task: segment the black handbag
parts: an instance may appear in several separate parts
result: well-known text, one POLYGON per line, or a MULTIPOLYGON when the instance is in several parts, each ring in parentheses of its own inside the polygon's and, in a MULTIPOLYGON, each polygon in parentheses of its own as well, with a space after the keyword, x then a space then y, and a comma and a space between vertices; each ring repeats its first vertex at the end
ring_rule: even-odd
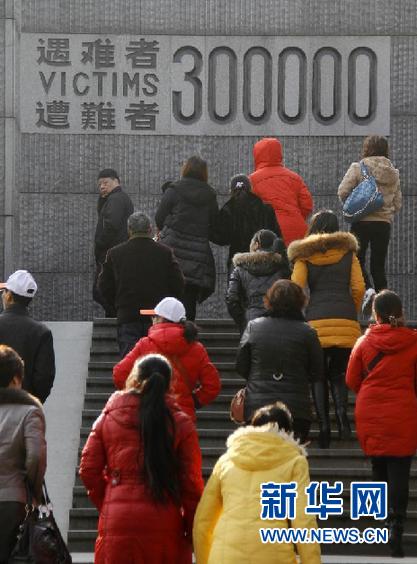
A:
POLYGON ((44 482, 42 488, 42 504, 36 508, 33 504, 33 496, 27 483, 27 493, 26 517, 20 526, 16 544, 8 560, 8 564, 21 564, 25 563, 38 564, 72 564, 72 560, 71 556, 59 530, 52 511, 52 505, 44 482))

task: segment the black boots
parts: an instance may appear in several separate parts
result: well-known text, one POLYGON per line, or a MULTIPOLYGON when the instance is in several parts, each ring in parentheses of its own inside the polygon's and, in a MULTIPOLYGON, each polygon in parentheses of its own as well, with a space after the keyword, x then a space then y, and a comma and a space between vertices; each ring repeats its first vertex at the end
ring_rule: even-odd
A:
POLYGON ((319 424, 319 438, 318 440, 320 448, 329 448, 330 444, 330 430, 329 409, 328 394, 327 381, 323 380, 322 381, 314 382, 312 386, 312 390, 315 407, 319 424))
POLYGON ((335 408, 336 421, 337 423, 339 434, 339 439, 344 440, 350 439, 351 435, 351 428, 347 414, 348 394, 348 390, 345 383, 345 375, 343 372, 330 380, 330 386, 335 408))
POLYGON ((404 557, 404 551, 402 545, 402 538, 404 526, 403 525, 403 518, 399 516, 394 515, 390 515, 387 522, 389 533, 389 538, 388 542, 390 549, 390 553, 392 557, 397 557, 401 558, 404 557))

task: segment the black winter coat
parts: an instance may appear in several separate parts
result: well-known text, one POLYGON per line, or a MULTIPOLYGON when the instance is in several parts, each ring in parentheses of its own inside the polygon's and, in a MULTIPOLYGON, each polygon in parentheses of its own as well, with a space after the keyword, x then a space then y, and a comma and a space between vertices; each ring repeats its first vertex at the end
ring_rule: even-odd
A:
POLYGON ((12 348, 21 356, 25 365, 24 370, 23 389, 35 396, 43 403, 49 395, 55 378, 55 359, 52 334, 49 328, 42 323, 31 318, 26 307, 19 304, 13 304, 0 314, 0 342, 12 348))
POLYGON ((279 400, 284 402, 290 410, 294 418, 301 418, 311 420, 312 416, 311 408, 310 383, 323 379, 323 353, 316 332, 305 321, 267 316, 250 321, 241 339, 236 364, 237 372, 247 379, 245 407, 245 419, 249 420, 256 409, 279 400))
POLYGON ((267 291, 277 279, 290 278, 290 271, 286 256, 276 253, 261 251, 252 252, 236 254, 233 259, 234 269, 231 274, 226 295, 226 303, 230 315, 239 326, 242 332, 249 321, 267 313, 262 302, 267 291))
POLYGON ((277 221, 274 209, 269 205, 262 202, 262 200, 252 193, 242 191, 236 195, 232 196, 223 206, 219 212, 218 219, 214 230, 212 230, 212 241, 220 245, 230 245, 228 259, 228 267, 231 266, 233 257, 237 253, 243 253, 248 251, 254 234, 261 229, 267 229, 273 232, 280 238, 282 238, 281 230, 277 221))
POLYGON ((168 187, 163 195, 155 217, 156 224, 160 232, 160 240, 173 249, 187 283, 193 284, 200 288, 199 302, 203 301, 212 294, 215 288, 215 280, 216 276, 214 259, 209 242, 211 229, 217 219, 218 209, 216 193, 207 183, 191 178, 183 178, 168 187))
POLYGON ((119 186, 108 194, 105 198, 99 197, 97 209, 98 213, 98 219, 95 234, 95 245, 94 249, 96 261, 101 264, 104 262, 108 249, 125 241, 128 239, 127 220, 134 210, 133 204, 129 196, 119 186))
POLYGON ((99 290, 106 304, 117 309, 117 319, 119 324, 137 321, 140 317, 139 309, 153 309, 162 298, 170 296, 181 299, 184 288, 184 278, 171 249, 165 245, 158 243, 147 237, 133 237, 127 241, 109 250, 100 275, 98 281, 99 290))

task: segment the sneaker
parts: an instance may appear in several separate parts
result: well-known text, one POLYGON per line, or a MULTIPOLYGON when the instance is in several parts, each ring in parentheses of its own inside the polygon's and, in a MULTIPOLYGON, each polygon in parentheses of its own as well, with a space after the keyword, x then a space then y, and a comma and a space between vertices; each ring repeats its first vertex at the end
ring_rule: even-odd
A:
POLYGON ((374 298, 376 294, 374 288, 368 288, 365 293, 362 304, 362 314, 365 316, 370 317, 372 310, 372 306, 374 298))

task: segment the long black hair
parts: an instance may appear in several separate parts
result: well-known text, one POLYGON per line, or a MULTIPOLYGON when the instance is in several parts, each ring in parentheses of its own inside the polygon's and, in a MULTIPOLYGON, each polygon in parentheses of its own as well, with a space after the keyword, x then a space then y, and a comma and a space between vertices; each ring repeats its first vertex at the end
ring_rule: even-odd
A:
POLYGON ((140 395, 139 418, 139 430, 143 446, 145 482, 153 498, 157 502, 165 503, 170 498, 179 503, 179 466, 174 447, 175 433, 175 422, 165 400, 165 396, 169 389, 172 371, 168 360, 160 354, 150 354, 143 357, 136 362, 129 377, 128 387, 138 387, 140 395))

